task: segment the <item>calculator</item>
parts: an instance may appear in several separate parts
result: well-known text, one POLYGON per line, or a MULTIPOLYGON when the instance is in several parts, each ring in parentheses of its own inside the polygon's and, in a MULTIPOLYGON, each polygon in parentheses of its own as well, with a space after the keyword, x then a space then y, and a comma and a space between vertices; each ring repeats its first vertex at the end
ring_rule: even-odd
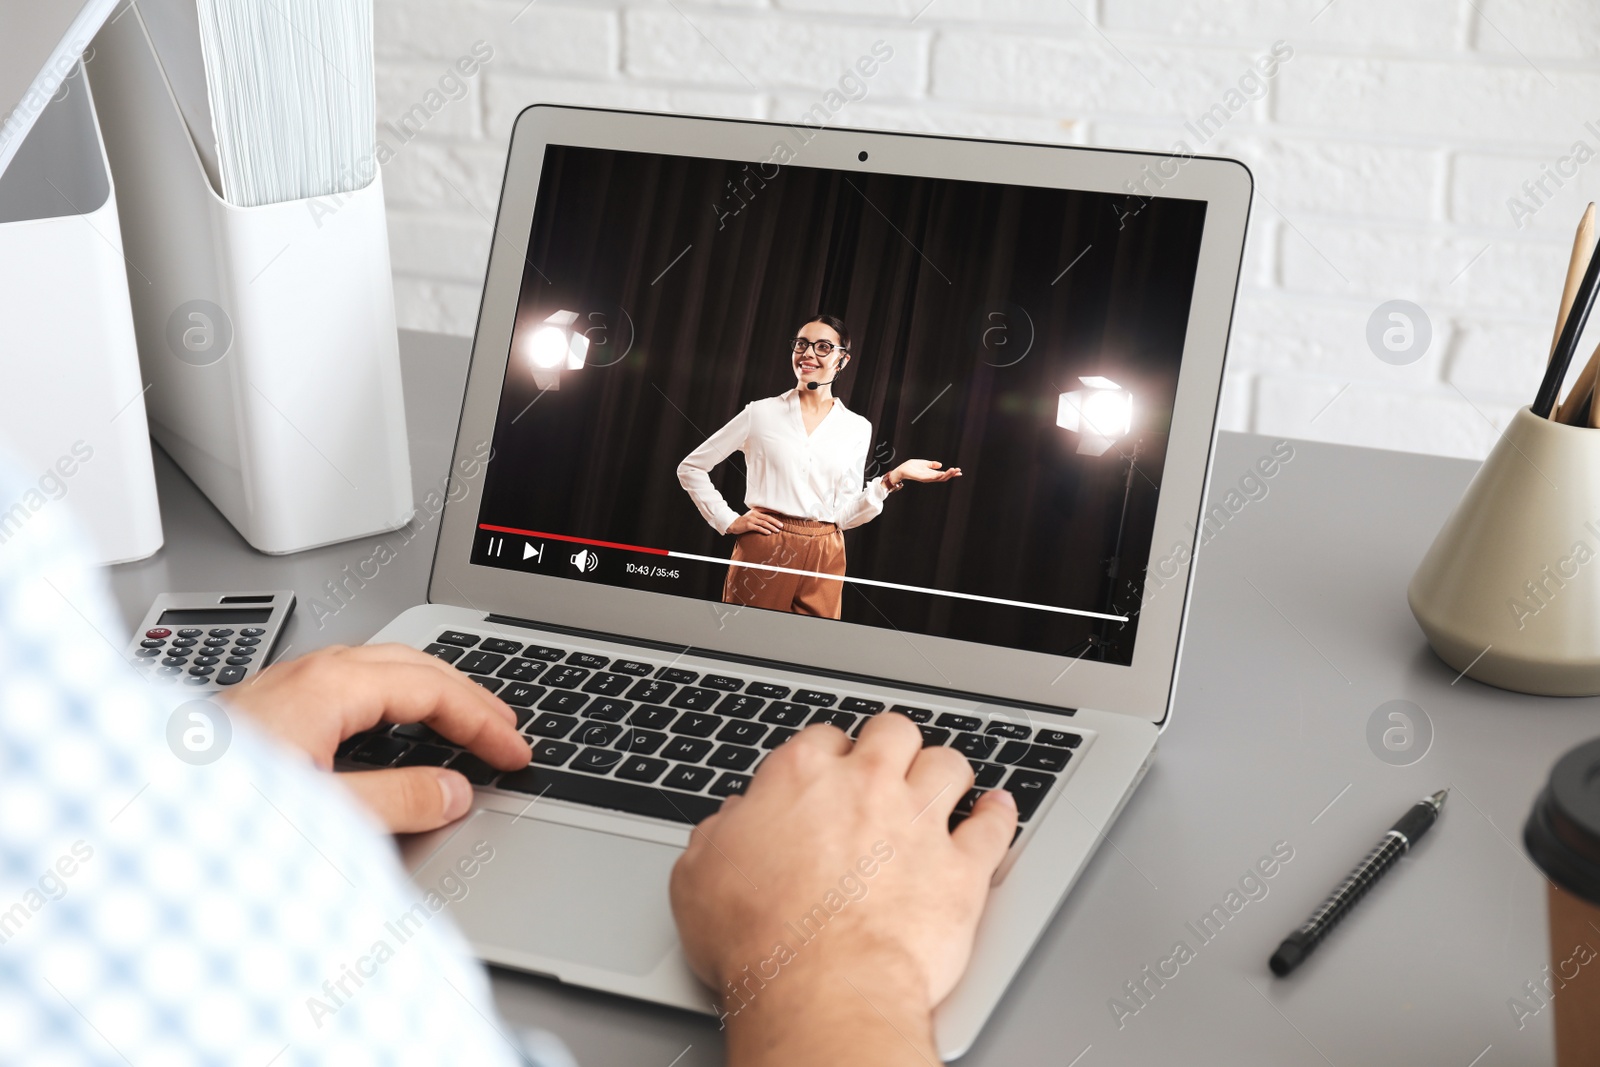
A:
POLYGON ((266 665, 297 602, 292 590, 242 593, 170 593, 157 596, 135 635, 129 654, 131 660, 151 681, 200 691, 217 691, 246 681, 266 665))

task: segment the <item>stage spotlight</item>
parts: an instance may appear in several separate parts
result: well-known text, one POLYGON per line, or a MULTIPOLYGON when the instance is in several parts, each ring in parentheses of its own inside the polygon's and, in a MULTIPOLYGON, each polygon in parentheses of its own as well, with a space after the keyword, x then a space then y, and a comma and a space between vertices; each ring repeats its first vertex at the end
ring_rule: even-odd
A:
POLYGON ((531 365, 536 386, 541 390, 559 390, 561 370, 580 370, 585 364, 589 338, 573 328, 578 316, 576 312, 560 310, 548 316, 533 332, 526 346, 526 356, 531 365))
POLYGON ((1089 376, 1078 379, 1086 388, 1059 394, 1057 424, 1066 430, 1080 434, 1077 453, 1098 456, 1131 431, 1133 414, 1133 394, 1109 379, 1099 376, 1089 376))

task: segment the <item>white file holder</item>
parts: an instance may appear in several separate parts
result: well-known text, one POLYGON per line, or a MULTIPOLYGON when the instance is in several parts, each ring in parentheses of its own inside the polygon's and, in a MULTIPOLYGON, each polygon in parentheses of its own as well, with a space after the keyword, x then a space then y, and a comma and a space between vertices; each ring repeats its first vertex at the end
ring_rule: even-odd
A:
POLYGON ((121 205, 131 296, 153 436, 255 549, 279 555, 396 529, 410 520, 413 502, 381 177, 349 195, 242 208, 225 203, 212 188, 135 5, 97 35, 88 74, 102 101, 102 126, 121 205))
POLYGON ((0 449, 21 466, 25 489, 20 499, 0 500, 0 545, 12 538, 44 508, 67 507, 84 527, 97 562, 108 564, 146 558, 162 547, 163 539, 116 202, 87 80, 79 68, 44 109, 0 180, 0 417, 0 449))

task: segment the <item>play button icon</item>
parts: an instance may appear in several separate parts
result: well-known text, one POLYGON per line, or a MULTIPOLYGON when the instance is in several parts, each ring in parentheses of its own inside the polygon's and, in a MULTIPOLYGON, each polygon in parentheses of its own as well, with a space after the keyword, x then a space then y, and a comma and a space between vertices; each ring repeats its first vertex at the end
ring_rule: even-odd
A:
POLYGON ((542 557, 543 545, 536 546, 531 542, 524 542, 522 557, 524 561, 531 559, 542 562, 542 557))

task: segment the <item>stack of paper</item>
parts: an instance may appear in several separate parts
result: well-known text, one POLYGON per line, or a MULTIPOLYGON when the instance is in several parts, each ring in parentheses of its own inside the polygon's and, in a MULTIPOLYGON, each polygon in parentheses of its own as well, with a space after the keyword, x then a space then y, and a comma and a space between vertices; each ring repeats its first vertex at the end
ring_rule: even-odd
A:
POLYGON ((352 191, 369 185, 376 171, 372 0, 139 0, 140 12, 214 188, 229 204, 248 207, 352 191))

